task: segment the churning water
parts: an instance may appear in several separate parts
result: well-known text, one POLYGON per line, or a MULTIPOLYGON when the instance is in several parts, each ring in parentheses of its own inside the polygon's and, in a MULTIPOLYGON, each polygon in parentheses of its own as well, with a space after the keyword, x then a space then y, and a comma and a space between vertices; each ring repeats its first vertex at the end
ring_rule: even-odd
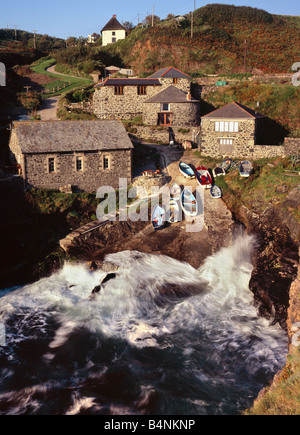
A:
POLYGON ((116 278, 107 282, 98 294, 91 296, 92 289, 107 275, 103 270, 92 272, 82 265, 65 265, 61 271, 36 283, 4 293, 0 301, 0 321, 5 327, 5 345, 0 347, 0 414, 144 414, 155 415, 236 414, 250 406, 259 391, 285 363, 288 339, 278 325, 270 326, 267 321, 257 316, 248 285, 252 269, 250 258, 252 238, 248 236, 239 236, 230 248, 224 248, 206 260, 205 264, 197 270, 186 264, 167 257, 128 251, 110 255, 108 260, 119 267, 116 278))

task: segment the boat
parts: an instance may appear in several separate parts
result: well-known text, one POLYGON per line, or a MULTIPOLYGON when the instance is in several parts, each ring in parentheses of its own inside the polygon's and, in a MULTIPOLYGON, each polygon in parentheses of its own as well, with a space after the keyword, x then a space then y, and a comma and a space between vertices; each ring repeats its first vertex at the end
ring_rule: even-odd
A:
POLYGON ((218 185, 212 185, 210 191, 212 197, 216 199, 217 198, 221 198, 222 194, 222 192, 218 185))
POLYGON ((185 177, 189 178, 193 178, 195 177, 195 173, 193 169, 187 164, 183 162, 180 162, 179 165, 179 169, 182 174, 185 177))
POLYGON ((241 161, 239 167, 239 172, 241 177, 249 177, 253 170, 253 166, 251 162, 247 160, 243 160, 245 161, 241 161))
POLYGON ((152 223, 155 230, 158 230, 163 228, 165 224, 165 212, 164 208, 158 205, 157 204, 153 211, 152 216, 152 223))
POLYGON ((196 177, 199 184, 204 188, 210 188, 212 185, 212 178, 210 173, 205 167, 201 166, 197 168, 196 173, 196 177))
POLYGON ((180 201, 181 207, 185 214, 189 216, 196 216, 198 212, 198 207, 196 199, 193 194, 192 194, 188 188, 185 188, 182 193, 181 196, 180 201))
POLYGON ((175 199, 171 198, 167 206, 166 207, 166 221, 170 223, 174 223, 179 221, 180 217, 180 210, 177 202, 175 199))
POLYGON ((174 182, 171 187, 170 190, 170 195, 173 199, 178 200, 180 199, 181 189, 178 184, 174 182))
POLYGON ((213 177, 215 178, 222 175, 225 175, 226 173, 225 169, 220 166, 217 166, 213 169, 212 174, 213 172, 213 177))
POLYGON ((218 165, 226 171, 228 171, 232 163, 232 159, 226 159, 218 165))

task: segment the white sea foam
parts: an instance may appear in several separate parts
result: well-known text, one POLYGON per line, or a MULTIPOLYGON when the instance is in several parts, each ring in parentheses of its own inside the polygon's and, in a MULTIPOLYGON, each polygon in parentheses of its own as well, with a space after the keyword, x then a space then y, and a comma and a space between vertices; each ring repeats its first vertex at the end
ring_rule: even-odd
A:
MULTIPOLYGON (((57 325, 44 356, 45 364, 51 364, 66 344, 66 355, 72 350, 72 346, 79 346, 75 340, 73 345, 70 337, 85 331, 98 338, 93 345, 96 352, 102 352, 102 339, 117 339, 141 351, 145 349, 174 350, 179 359, 184 358, 182 370, 190 371, 198 382, 208 383, 212 386, 222 385, 225 379, 230 384, 237 375, 232 373, 234 366, 239 366, 238 371, 246 370, 253 377, 259 377, 261 370, 275 371, 283 366, 287 344, 286 336, 278 325, 273 325, 258 316, 253 304, 253 296, 249 289, 252 266, 250 261, 254 238, 245 235, 238 236, 231 247, 222 249, 208 258, 199 269, 165 256, 145 254, 127 251, 109 255, 107 260, 117 266, 116 277, 103 285, 99 294, 91 296, 92 289, 101 282, 106 275, 104 271, 91 271, 81 264, 66 264, 61 270, 50 277, 11 292, 0 299, 0 322, 8 322, 14 315, 13 326, 7 328, 7 351, 12 359, 16 358, 13 349, 14 345, 23 341, 47 336, 49 319, 54 319, 57 325), (183 296, 177 297, 171 294, 161 294, 161 290, 173 286, 178 290, 184 288, 183 296)), ((77 396, 67 412, 72 414, 88 406, 95 406, 95 398, 77 396)), ((200 397, 190 401, 196 405, 208 402, 200 397)), ((86 369, 93 367, 95 363, 86 359, 86 369)))

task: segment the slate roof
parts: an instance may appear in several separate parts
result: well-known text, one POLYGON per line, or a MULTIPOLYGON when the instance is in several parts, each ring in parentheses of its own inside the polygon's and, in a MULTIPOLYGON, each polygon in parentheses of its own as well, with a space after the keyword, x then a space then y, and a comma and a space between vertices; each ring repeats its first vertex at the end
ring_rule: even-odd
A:
POLYGON ((116 30, 122 30, 126 31, 126 30, 120 23, 116 18, 116 16, 114 15, 103 28, 101 31, 101 32, 105 31, 116 30))
POLYGON ((253 110, 239 103, 232 102, 201 117, 204 118, 211 118, 246 119, 255 119, 264 118, 265 116, 260 114, 253 110))
POLYGON ((161 86, 159 79, 143 78, 108 78, 102 82, 97 83, 94 87, 115 86, 161 86))
POLYGON ((166 67, 168 68, 163 68, 159 70, 153 74, 148 77, 150 78, 186 78, 190 79, 191 77, 188 75, 179 70, 174 67, 166 67))
POLYGON ((100 120, 88 121, 33 121, 17 122, 13 124, 13 128, 16 133, 22 153, 26 154, 31 153, 79 152, 84 151, 111 150, 124 149, 132 149, 133 146, 126 131, 124 126, 121 122, 113 120, 100 120))
POLYGON ((199 103, 199 101, 193 98, 190 99, 192 100, 187 99, 187 93, 186 93, 180 89, 172 85, 170 85, 170 86, 153 96, 146 100, 145 103, 195 103, 199 103))

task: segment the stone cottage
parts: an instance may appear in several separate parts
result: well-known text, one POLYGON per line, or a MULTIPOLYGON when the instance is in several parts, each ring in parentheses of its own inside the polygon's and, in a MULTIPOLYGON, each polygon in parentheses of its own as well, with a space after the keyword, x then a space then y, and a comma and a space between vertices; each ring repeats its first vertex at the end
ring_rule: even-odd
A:
POLYGON ((113 16, 109 21, 103 28, 101 31, 102 37, 102 46, 106 46, 114 43, 118 41, 126 38, 126 30, 119 22, 116 17, 116 15, 113 15, 113 16))
POLYGON ((18 122, 13 124, 9 145, 10 157, 11 164, 17 164, 22 177, 24 188, 30 187, 54 189, 58 189, 67 185, 71 185, 73 189, 79 191, 96 192, 99 187, 106 185, 119 188, 119 178, 127 178, 127 182, 131 184, 132 174, 132 154, 133 146, 122 123, 117 121, 102 121, 38 121, 18 122))
POLYGON ((200 147, 201 151, 204 155, 217 156, 227 155, 235 157, 239 157, 253 154, 255 145, 259 134, 259 130, 262 129, 262 120, 266 117, 239 103, 233 102, 208 114, 201 117, 201 142, 200 147))
POLYGON ((190 93, 187 93, 182 90, 177 88, 172 84, 160 92, 145 101, 143 105, 143 118, 144 124, 149 125, 172 126, 174 125, 178 127, 195 126, 199 125, 200 113, 200 106, 199 101, 193 98, 190 93))
POLYGON ((142 116, 143 122, 148 125, 181 126, 199 125, 200 119, 200 102, 192 97, 190 93, 191 89, 191 77, 174 67, 168 67, 160 70, 146 78, 110 78, 98 83, 95 87, 96 90, 94 94, 93 105, 94 112, 99 119, 131 119, 137 116, 142 116))

